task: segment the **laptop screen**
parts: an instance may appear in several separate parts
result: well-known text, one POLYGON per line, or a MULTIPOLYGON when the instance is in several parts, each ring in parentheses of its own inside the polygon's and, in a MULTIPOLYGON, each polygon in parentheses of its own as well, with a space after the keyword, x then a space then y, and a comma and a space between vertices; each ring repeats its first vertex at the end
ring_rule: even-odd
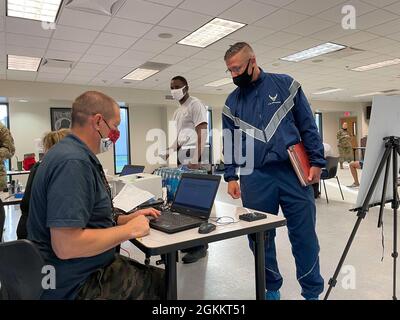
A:
POLYGON ((134 165, 125 165, 123 168, 121 174, 120 172, 120 176, 135 174, 143 173, 145 167, 144 166, 134 165))
POLYGON ((174 209, 178 209, 179 212, 187 213, 194 216, 203 217, 208 217, 212 208, 218 188, 220 180, 220 177, 214 175, 211 179, 206 177, 208 176, 197 175, 197 177, 186 177, 183 175, 181 180, 174 200, 173 207, 174 209))

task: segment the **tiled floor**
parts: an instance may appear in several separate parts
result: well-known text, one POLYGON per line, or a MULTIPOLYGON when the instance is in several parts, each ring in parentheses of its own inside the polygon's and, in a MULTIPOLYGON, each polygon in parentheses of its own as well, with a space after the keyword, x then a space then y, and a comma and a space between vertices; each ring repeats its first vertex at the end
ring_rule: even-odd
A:
MULTIPOLYGON (((373 207, 362 222, 346 260, 344 269, 338 278, 338 283, 331 293, 331 299, 392 299, 393 260, 391 256, 393 245, 393 215, 391 209, 385 209, 384 216, 385 221, 384 236, 385 249, 383 263, 381 260, 383 252, 382 243, 382 230, 377 228, 378 209, 373 207)), ((207 257, 194 264, 186 265, 179 263, 178 268, 178 295, 180 299, 255 299, 254 272, 254 262, 245 237, 234 239, 210 244, 209 251, 207 257)), ((330 201, 328 205, 323 194, 317 201, 317 231, 319 238, 321 250, 320 256, 321 270, 326 284, 334 272, 357 218, 355 213, 348 210, 354 206, 358 191, 344 187, 351 184, 352 180, 349 171, 345 169, 338 172, 343 189, 345 200, 341 199, 340 193, 335 179, 326 181, 330 201)), ((292 256, 286 228, 279 228, 277 232, 277 241, 278 259, 284 282, 281 292, 282 299, 302 299, 299 285, 295 277, 294 260, 292 256)), ((5 241, 15 239, 15 229, 20 212, 14 208, 7 208, 7 213, 5 241)), ((143 262, 144 256, 128 242, 123 245, 131 256, 143 262)), ((226 185, 222 183, 216 200, 232 202, 226 194, 226 185)), ((153 264, 157 258, 152 258, 153 264)))

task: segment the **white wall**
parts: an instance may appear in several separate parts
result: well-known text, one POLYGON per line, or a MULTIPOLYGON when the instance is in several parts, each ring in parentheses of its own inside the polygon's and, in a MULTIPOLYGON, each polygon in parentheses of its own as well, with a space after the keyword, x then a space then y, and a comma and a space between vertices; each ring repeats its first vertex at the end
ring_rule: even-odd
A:
POLYGON ((341 112, 339 116, 339 113, 332 112, 330 113, 323 113, 323 132, 324 142, 329 144, 332 148, 332 151, 334 155, 339 155, 338 150, 337 143, 336 134, 339 128, 339 119, 341 115, 343 115, 341 112))
MULTIPOLYGON (((0 96, 10 97, 10 119, 11 131, 14 137, 18 157, 22 157, 24 153, 33 152, 33 139, 42 137, 44 133, 50 130, 50 107, 70 107, 75 97, 87 90, 100 90, 111 96, 118 101, 125 101, 129 108, 131 126, 130 130, 132 163, 146 165, 146 170, 150 172, 153 167, 146 164, 146 149, 152 143, 145 140, 148 129, 161 128, 168 134, 168 121, 170 121, 177 106, 176 102, 165 100, 165 95, 169 92, 141 90, 125 88, 90 87, 71 85, 48 84, 31 82, 5 81, 0 80, 0 96), (16 97, 31 100, 27 103, 16 102, 16 97)), ((323 114, 324 128, 324 139, 337 153, 336 138, 336 133, 339 127, 339 119, 345 111, 349 111, 358 118, 358 129, 359 135, 358 140, 368 132, 368 123, 365 119, 365 104, 318 101, 309 101, 314 111, 320 110, 323 114)), ((226 99, 226 95, 207 95, 193 93, 213 110, 213 128, 222 132, 222 108, 226 99)), ((113 152, 99 156, 103 165, 111 175, 114 171, 113 152)), ((221 137, 214 137, 214 161, 218 161, 221 156, 221 150, 216 147, 218 142, 221 146, 221 137)), ((11 162, 16 166, 15 159, 11 162)))
MULTIPOLYGON (((45 133, 51 130, 50 125, 50 107, 71 107, 71 103, 65 102, 30 102, 26 103, 16 102, 10 102, 9 106, 10 114, 10 126, 11 132, 14 138, 16 150, 16 156, 22 160, 23 154, 28 153, 35 152, 34 145, 34 138, 42 138, 45 133)), ((148 130, 155 128, 162 128, 163 124, 164 108, 150 105, 146 106, 138 106, 129 104, 131 150, 132 163, 146 165, 146 170, 151 170, 151 166, 147 165, 145 151, 150 143, 146 141, 146 135, 148 130)), ((113 151, 98 156, 104 168, 107 169, 109 174, 114 174, 113 151)), ((12 158, 12 165, 16 168, 16 158, 12 158)))
POLYGON ((159 166, 155 165, 150 165, 146 160, 146 151, 153 142, 149 141, 146 141, 147 132, 151 129, 159 129, 164 130, 164 125, 163 120, 165 117, 165 109, 159 106, 154 106, 150 105, 142 106, 129 104, 130 126, 131 155, 133 165, 134 164, 146 165, 145 172, 151 172, 159 166))
MULTIPOLYGON (((49 102, 32 102, 28 103, 14 102, 9 102, 10 124, 10 130, 14 139, 16 150, 15 154, 19 159, 23 159, 23 155, 26 153, 36 152, 34 145, 34 139, 43 137, 45 133, 51 131, 50 122, 50 107, 71 107, 63 102, 54 104, 49 102)), ((15 156, 12 160, 12 164, 16 169, 16 159, 15 156)))

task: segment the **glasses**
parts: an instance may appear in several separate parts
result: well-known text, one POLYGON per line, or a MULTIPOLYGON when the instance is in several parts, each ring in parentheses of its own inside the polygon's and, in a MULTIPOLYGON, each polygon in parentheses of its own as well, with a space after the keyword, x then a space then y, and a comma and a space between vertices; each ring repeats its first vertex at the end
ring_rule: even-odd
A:
POLYGON ((242 68, 248 65, 250 61, 250 59, 249 59, 246 64, 245 66, 244 64, 238 67, 232 67, 230 70, 229 67, 226 71, 226 73, 237 73, 235 74, 241 73, 239 72, 243 69, 242 68))
POLYGON ((103 120, 106 124, 110 131, 111 130, 115 130, 119 131, 118 128, 118 126, 116 126, 116 129, 112 129, 109 125, 107 121, 103 118, 102 117, 103 120))

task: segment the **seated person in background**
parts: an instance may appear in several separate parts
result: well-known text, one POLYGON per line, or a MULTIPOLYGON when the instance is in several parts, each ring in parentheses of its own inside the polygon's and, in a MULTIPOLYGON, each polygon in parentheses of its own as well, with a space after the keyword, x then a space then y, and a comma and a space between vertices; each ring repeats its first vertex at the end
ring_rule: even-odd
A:
MULTIPOLYGON (((324 156, 326 160, 326 157, 330 157, 334 155, 333 154, 331 146, 327 143, 323 143, 324 149, 324 156)), ((316 199, 320 197, 319 186, 319 182, 312 185, 314 193, 314 198, 316 199)), ((323 173, 323 169, 322 172, 320 173, 323 173)))
POLYGON ((359 182, 358 176, 357 169, 362 169, 363 167, 363 162, 365 162, 361 160, 359 161, 352 161, 349 165, 350 170, 354 180, 353 184, 348 186, 350 188, 354 188, 359 187, 360 183, 359 182))
MULTIPOLYGON (((18 224, 17 231, 17 235, 18 239, 27 239, 27 232, 26 225, 28 217, 29 209, 29 202, 30 200, 32 183, 36 173, 37 169, 40 164, 40 160, 31 168, 27 183, 22 200, 20 206, 21 212, 21 216, 18 224)), ((60 129, 60 130, 47 133, 43 138, 43 142, 44 152, 45 153, 54 145, 70 133, 70 129, 60 129)))
POLYGON ((112 205, 111 191, 101 164, 96 155, 111 150, 119 137, 120 109, 115 100, 99 92, 90 91, 84 93, 75 100, 72 106, 71 134, 66 137, 49 150, 38 168, 32 187, 28 224, 28 237, 40 250, 46 265, 52 266, 55 270, 54 288, 44 289, 40 299, 108 299, 112 300, 125 299, 159 299, 164 297, 164 270, 141 264, 116 253, 116 247, 125 241, 146 236, 150 232, 148 216, 158 217, 160 212, 152 208, 139 210, 131 214, 119 215, 114 212, 112 205))

